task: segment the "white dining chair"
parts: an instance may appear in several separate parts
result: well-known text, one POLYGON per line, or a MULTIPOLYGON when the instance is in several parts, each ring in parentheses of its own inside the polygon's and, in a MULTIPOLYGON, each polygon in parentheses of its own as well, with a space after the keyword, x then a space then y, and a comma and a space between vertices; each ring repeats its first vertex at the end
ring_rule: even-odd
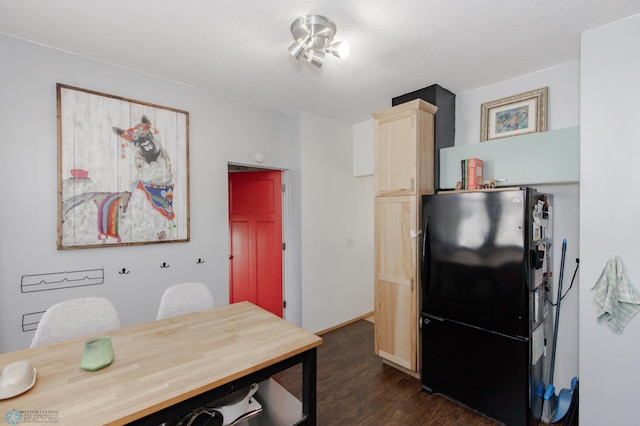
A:
POLYGON ((188 313, 200 311, 215 307, 214 297, 208 287, 201 283, 197 282, 187 282, 173 285, 165 290, 162 296, 157 316, 158 320, 188 313))
POLYGON ((30 347, 34 347, 56 342, 110 331, 121 327, 120 317, 115 307, 108 299, 100 297, 86 297, 64 301, 51 306, 43 315, 39 322, 30 347))

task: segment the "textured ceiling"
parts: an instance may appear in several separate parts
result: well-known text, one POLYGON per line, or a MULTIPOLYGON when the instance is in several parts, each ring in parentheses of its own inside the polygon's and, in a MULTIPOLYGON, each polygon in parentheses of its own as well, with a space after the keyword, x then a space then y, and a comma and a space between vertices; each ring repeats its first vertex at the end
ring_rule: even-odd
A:
POLYGON ((263 107, 288 113, 303 110, 351 124, 369 119, 371 112, 391 106, 391 98, 437 83, 456 94, 579 58, 580 33, 640 12, 640 0, 541 0, 527 1, 505 0, 405 0, 394 2, 386 0, 97 0, 0 0, 0 32, 202 89, 263 107), (308 14, 320 14, 331 18, 338 27, 336 40, 348 40, 352 54, 344 61, 329 55, 321 69, 293 59, 286 50, 293 40, 288 29, 295 18, 308 14))

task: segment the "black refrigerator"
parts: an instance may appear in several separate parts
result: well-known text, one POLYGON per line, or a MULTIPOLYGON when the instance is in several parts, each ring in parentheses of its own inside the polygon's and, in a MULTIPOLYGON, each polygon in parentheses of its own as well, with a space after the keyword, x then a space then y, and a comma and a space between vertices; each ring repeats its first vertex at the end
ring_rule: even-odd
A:
POLYGON ((533 188, 510 189, 460 193, 456 192, 422 196, 421 280, 422 290, 421 324, 422 346, 422 387, 425 392, 441 394, 485 415, 508 425, 537 425, 541 416, 544 389, 549 376, 545 345, 551 333, 549 295, 551 291, 552 195, 539 193, 533 188))

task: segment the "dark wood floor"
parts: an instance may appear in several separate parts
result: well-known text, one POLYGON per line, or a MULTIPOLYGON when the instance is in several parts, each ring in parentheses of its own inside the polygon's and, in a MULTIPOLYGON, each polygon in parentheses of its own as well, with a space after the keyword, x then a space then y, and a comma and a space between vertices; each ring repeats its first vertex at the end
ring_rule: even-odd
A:
MULTIPOLYGON (((419 379, 414 378, 382 363, 380 358, 374 354, 373 323, 361 320, 323 335, 324 342, 318 349, 317 393, 318 425, 323 426, 389 425, 488 426, 495 426, 497 423, 438 395, 430 395, 422 391, 419 379)), ((301 399, 301 366, 296 366, 275 376, 274 379, 294 395, 301 399)))

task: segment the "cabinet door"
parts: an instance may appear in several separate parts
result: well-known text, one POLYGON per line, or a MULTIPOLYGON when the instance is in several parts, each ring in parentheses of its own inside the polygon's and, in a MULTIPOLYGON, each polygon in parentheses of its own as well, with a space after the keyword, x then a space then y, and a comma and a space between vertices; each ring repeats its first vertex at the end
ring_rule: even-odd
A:
POLYGON ((411 195, 416 194, 417 135, 417 109, 410 109, 392 115, 379 118, 376 122, 375 147, 375 183, 376 195, 411 195))
POLYGON ((400 366, 413 371, 417 371, 417 275, 416 259, 417 241, 415 235, 417 223, 417 196, 401 196, 399 197, 376 197, 375 204, 375 352, 380 356, 400 366))

